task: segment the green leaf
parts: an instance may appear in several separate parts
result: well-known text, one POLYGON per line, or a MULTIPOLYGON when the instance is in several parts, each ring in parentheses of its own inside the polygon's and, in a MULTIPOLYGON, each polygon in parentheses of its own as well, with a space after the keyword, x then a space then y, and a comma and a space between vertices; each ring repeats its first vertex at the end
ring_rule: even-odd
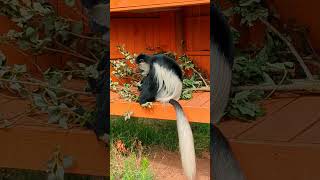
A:
POLYGON ((49 114, 48 122, 51 123, 57 123, 61 118, 62 117, 60 109, 58 106, 51 106, 49 107, 48 108, 48 116, 49 114))
POLYGON ((34 10, 42 14, 47 14, 51 12, 51 9, 48 8, 44 6, 39 2, 33 2, 33 6, 34 10))
POLYGON ((28 50, 31 46, 31 45, 28 41, 22 40, 18 40, 17 44, 19 45, 19 49, 20 48, 23 50, 28 50))
POLYGON ((47 92, 49 96, 56 106, 58 104, 58 100, 57 96, 55 92, 49 89, 46 89, 47 92))
POLYGON ((16 73, 26 73, 27 71, 27 67, 24 63, 23 65, 14 64, 13 71, 16 73))
POLYGON ((68 129, 67 119, 68 120, 66 117, 61 117, 59 121, 59 126, 65 129, 68 129))
POLYGON ((25 32, 26 32, 26 36, 29 37, 30 37, 35 33, 35 29, 31 27, 28 27, 25 32))
POLYGON ((64 0, 65 4, 71 7, 73 7, 75 4, 75 0, 64 0))
POLYGON ((76 34, 81 34, 83 31, 83 22, 81 21, 79 22, 74 22, 71 27, 72 30, 71 31, 76 34))
POLYGON ((46 109, 48 105, 45 101, 41 95, 33 93, 32 95, 34 103, 36 106, 42 109, 46 109))
POLYGON ((21 90, 22 86, 18 83, 10 83, 10 88, 19 92, 21 90))

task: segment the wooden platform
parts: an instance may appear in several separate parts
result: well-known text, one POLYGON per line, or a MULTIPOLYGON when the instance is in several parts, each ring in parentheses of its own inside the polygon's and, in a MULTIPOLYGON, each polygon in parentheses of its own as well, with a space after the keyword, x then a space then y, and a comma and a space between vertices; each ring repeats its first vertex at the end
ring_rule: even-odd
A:
MULTIPOLYGON (((67 173, 71 173, 96 176, 107 176, 109 173, 109 152, 103 143, 98 141, 93 131, 78 127, 75 127, 68 130, 64 130, 56 125, 47 124, 47 116, 43 114, 38 114, 30 117, 23 116, 23 117, 14 119, 16 123, 12 127, 8 128, 0 129, 0 142, 1 146, 0 151, 0 168, 11 168, 46 171, 47 166, 47 162, 50 158, 57 144, 61 147, 61 152, 65 155, 73 156, 74 164, 72 168, 66 170, 67 173)), ((0 112, 5 118, 9 118, 28 109, 28 102, 22 100, 5 98, 1 95, 0 100, 0 112)))
MULTIPOLYGON (((129 112, 133 112, 132 117, 140 117, 153 119, 172 120, 176 120, 176 116, 174 108, 171 104, 162 104, 157 102, 153 104, 152 108, 144 108, 139 105, 139 103, 133 102, 129 102, 122 99, 120 97, 117 93, 111 92, 110 99, 111 103, 110 104, 110 109, 111 115, 123 116, 129 112)), ((180 100, 179 103, 181 104, 188 119, 191 122, 210 123, 210 92, 203 92, 201 93, 194 93, 192 100, 180 100)))
POLYGON ((267 115, 252 123, 245 123, 237 121, 230 121, 221 123, 220 128, 230 140, 236 154, 249 180, 320 180, 320 174, 319 168, 320 156, 320 96, 305 96, 303 97, 291 96, 265 101, 264 105, 267 110, 267 115))
POLYGON ((211 2, 208 0, 152 0, 154 1, 144 0, 127 1, 125 0, 120 0, 116 1, 111 1, 110 6, 110 12, 121 12, 125 11, 142 10, 160 8, 168 8, 184 6, 197 5, 205 4, 209 4, 211 2))

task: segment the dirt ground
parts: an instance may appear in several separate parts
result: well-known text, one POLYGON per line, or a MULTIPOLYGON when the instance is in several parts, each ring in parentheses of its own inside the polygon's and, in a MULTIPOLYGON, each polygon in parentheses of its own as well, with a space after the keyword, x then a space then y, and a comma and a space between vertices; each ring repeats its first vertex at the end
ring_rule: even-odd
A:
MULTIPOLYGON (((163 150, 156 152, 149 156, 149 158, 151 162, 151 167, 156 177, 154 178, 157 180, 184 180, 186 179, 183 173, 182 167, 181 165, 180 156, 178 152, 171 152, 163 150)), ((198 180, 209 180, 210 178, 210 158, 209 153, 206 152, 201 155, 201 157, 197 157, 197 168, 198 180)))

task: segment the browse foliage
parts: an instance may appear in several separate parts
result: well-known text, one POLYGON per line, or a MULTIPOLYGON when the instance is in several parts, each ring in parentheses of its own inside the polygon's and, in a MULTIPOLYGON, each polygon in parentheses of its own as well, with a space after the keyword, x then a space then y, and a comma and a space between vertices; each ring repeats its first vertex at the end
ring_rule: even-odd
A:
MULTIPOLYGON (((228 17, 232 17, 236 16, 240 18, 240 26, 246 26, 251 27, 259 22, 267 26, 265 33, 265 38, 264 45, 260 48, 255 47, 250 49, 236 48, 235 60, 233 70, 233 80, 232 78, 233 90, 232 95, 226 113, 229 117, 238 118, 242 120, 253 120, 264 114, 263 110, 259 103, 262 100, 270 97, 277 89, 281 85, 291 84, 295 79, 299 79, 301 75, 297 73, 302 68, 305 72, 307 68, 303 67, 304 62, 299 61, 297 53, 286 36, 281 34, 276 28, 266 21, 266 19, 275 18, 266 7, 264 1, 258 0, 229 0, 234 5, 223 12, 228 17), (264 86, 267 85, 275 88, 269 93, 265 90, 256 90, 250 87, 264 86), (297 66, 297 59, 301 67, 297 66), (236 89, 242 89, 240 91, 236 89)), ((234 39, 234 43, 237 45, 239 41, 240 35, 239 31, 235 28, 232 27, 232 32, 234 39)))
MULTIPOLYGON (((0 89, 6 90, 5 93, 10 93, 30 101, 33 107, 48 114, 48 123, 56 123, 61 127, 67 129, 70 123, 84 125, 91 125, 94 119, 95 111, 95 107, 84 107, 78 100, 80 96, 93 96, 89 91, 95 91, 88 85, 80 90, 66 88, 66 84, 76 81, 81 80, 97 79, 101 72, 97 69, 98 60, 102 58, 106 49, 103 41, 101 35, 82 32, 86 22, 73 20, 67 17, 59 16, 53 6, 45 1, 16 1, 2 0, 0 3, 0 15, 5 16, 13 22, 16 26, 0 36, 0 43, 18 47, 18 51, 22 54, 27 56, 38 55, 49 53, 54 53, 66 55, 69 59, 65 67, 51 67, 47 69, 42 69, 37 64, 33 63, 39 73, 37 76, 31 74, 27 68, 26 64, 20 64, 8 65, 6 56, 0 51, 0 89)), ((81 10, 74 7, 75 1, 65 1, 66 5, 73 7, 72 10, 81 13, 81 10)))

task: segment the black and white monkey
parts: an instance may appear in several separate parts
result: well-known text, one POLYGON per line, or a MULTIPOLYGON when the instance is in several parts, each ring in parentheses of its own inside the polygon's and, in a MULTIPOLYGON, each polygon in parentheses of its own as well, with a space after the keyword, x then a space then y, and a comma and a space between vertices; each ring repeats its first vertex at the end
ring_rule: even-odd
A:
POLYGON ((158 101, 164 103, 169 103, 173 105, 175 109, 176 113, 177 121, 177 126, 179 142, 179 146, 181 157, 182 164, 185 174, 189 180, 194 180, 196 177, 196 164, 194 144, 193 136, 191 128, 189 123, 185 115, 181 106, 178 101, 182 92, 182 71, 180 67, 176 62, 176 61, 170 58, 165 55, 157 55, 151 56, 144 54, 140 54, 136 59, 136 63, 137 63, 142 75, 144 76, 141 83, 141 87, 138 89, 141 91, 139 99, 139 104, 144 104, 148 102, 158 101))
POLYGON ((213 91, 211 103, 211 167, 211 174, 215 180, 244 180, 245 178, 243 173, 240 168, 238 163, 233 154, 230 146, 227 140, 219 129, 214 124, 218 122, 224 114, 224 111, 227 105, 229 97, 231 85, 232 70, 234 55, 234 50, 230 27, 229 26, 223 15, 215 6, 212 1, 210 13, 211 22, 210 26, 211 30, 211 56, 211 81, 213 85, 213 91))

